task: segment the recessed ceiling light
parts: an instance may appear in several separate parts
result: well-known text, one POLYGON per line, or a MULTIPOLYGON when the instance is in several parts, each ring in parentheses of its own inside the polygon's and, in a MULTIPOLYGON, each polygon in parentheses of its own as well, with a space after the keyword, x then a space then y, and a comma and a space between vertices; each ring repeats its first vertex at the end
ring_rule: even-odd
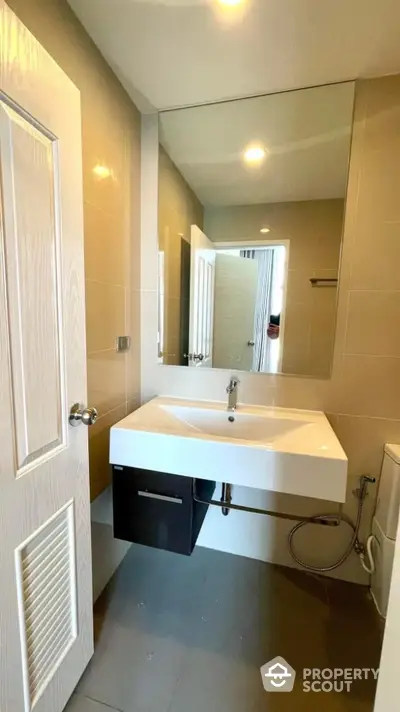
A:
POLYGON ((240 4, 243 0, 218 0, 221 5, 230 6, 235 6, 240 4))
POLYGON ((244 158, 246 162, 254 164, 259 163, 264 160, 267 154, 266 150, 263 146, 259 145, 252 145, 245 149, 244 154, 244 158))
POLYGON ((260 233, 264 233, 263 234, 271 232, 270 231, 270 229, 266 227, 265 227, 261 229, 260 228, 260 233))

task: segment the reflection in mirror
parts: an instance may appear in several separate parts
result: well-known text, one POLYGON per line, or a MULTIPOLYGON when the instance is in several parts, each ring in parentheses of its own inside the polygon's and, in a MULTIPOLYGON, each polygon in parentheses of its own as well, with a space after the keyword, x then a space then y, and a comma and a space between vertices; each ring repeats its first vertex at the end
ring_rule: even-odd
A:
POLYGON ((330 375, 335 333, 338 276, 352 124, 354 83, 339 84, 160 113, 159 182, 159 317, 158 346, 160 363, 200 368, 211 367, 262 372, 295 374, 326 378, 330 375))

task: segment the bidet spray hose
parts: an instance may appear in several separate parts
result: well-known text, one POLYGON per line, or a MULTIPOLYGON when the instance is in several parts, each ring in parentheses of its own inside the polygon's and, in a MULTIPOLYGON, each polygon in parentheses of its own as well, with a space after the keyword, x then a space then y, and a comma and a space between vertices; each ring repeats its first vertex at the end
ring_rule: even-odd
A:
POLYGON ((375 573, 376 568, 372 548, 373 544, 376 539, 375 535, 371 534, 368 538, 366 544, 365 551, 360 552, 359 555, 361 564, 364 570, 371 575, 375 573), (366 556, 367 556, 368 563, 365 562, 366 556))
MULTIPOLYGON (((334 570, 343 564, 351 554, 354 547, 356 549, 363 567, 369 573, 373 572, 368 570, 373 566, 372 548, 372 542, 367 541, 367 552, 369 559, 369 567, 365 564, 364 557, 364 552, 363 547, 358 544, 358 535, 361 522, 363 506, 368 482, 375 482, 374 478, 362 476, 360 479, 361 486, 360 487, 356 523, 354 524, 350 518, 343 513, 342 520, 350 526, 353 530, 353 534, 350 542, 344 553, 339 560, 330 565, 317 567, 306 563, 295 553, 293 546, 293 540, 294 536, 302 527, 306 526, 307 522, 300 522, 293 527, 288 536, 288 544, 290 553, 295 562, 302 567, 307 570, 314 573, 326 573, 334 570)), ((315 517, 316 522, 320 519, 337 519, 337 514, 330 514, 324 515, 319 515, 315 517)))

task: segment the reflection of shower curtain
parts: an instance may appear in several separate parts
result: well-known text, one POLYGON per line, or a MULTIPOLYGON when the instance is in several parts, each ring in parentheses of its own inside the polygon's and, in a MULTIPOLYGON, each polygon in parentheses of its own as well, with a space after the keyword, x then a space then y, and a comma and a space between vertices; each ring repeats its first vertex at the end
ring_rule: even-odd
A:
POLYGON ((274 252, 274 248, 267 248, 256 250, 241 250, 239 256, 257 260, 258 264, 258 278, 255 311, 254 330, 254 339, 255 343, 254 348, 252 371, 267 371, 269 346, 270 341, 267 335, 267 331, 271 310, 272 284, 274 252))

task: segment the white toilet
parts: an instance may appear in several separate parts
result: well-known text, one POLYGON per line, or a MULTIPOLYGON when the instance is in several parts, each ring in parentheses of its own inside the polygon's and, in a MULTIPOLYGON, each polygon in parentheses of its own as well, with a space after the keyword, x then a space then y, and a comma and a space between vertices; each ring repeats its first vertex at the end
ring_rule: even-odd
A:
POLYGON ((376 567, 375 572, 371 577, 371 592, 377 608, 380 614, 386 618, 392 570, 395 544, 400 508, 400 445, 386 444, 384 450, 384 456, 378 493, 377 505, 372 525, 372 533, 375 537, 372 549, 376 567))

